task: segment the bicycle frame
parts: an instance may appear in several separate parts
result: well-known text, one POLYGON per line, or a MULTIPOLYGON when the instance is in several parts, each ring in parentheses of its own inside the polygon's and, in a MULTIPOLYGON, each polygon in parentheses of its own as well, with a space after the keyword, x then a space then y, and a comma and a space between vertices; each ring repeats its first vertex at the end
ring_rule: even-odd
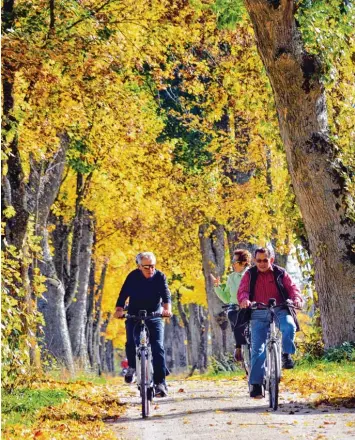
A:
POLYGON ((267 305, 263 303, 254 302, 251 309, 256 310, 259 306, 262 309, 268 310, 270 314, 269 327, 265 344, 265 364, 264 389, 269 391, 269 406, 275 410, 277 410, 278 406, 279 384, 281 379, 281 375, 282 367, 281 369, 282 346, 281 333, 276 324, 276 316, 275 309, 289 304, 287 303, 276 306, 276 300, 272 298, 267 305))
POLYGON ((281 377, 281 362, 282 350, 281 333, 279 329, 277 328, 275 320, 275 311, 273 306, 270 306, 269 310, 270 312, 270 325, 268 335, 266 341, 266 347, 265 382, 265 388, 269 390, 270 385, 270 381, 272 372, 270 367, 272 362, 271 358, 272 354, 273 347, 275 344, 277 354, 276 361, 278 365, 277 372, 278 370, 278 375, 277 379, 279 384, 281 377))
POLYGON ((142 404, 142 417, 145 418, 149 416, 150 403, 153 399, 154 395, 153 366, 153 360, 151 346, 149 340, 149 333, 147 325, 145 323, 146 320, 152 317, 160 317, 163 315, 155 313, 148 316, 146 310, 140 310, 137 316, 133 315, 126 315, 126 319, 134 319, 138 321, 137 325, 139 325, 139 342, 136 346, 136 369, 137 385, 140 393, 142 404))
MULTIPOLYGON (((153 373, 152 352, 149 340, 147 328, 143 320, 140 321, 139 345, 136 348, 136 366, 141 365, 141 360, 144 355, 146 360, 147 368, 144 386, 148 387, 153 389, 153 373)), ((141 391, 141 368, 136 368, 137 382, 138 389, 141 391)))

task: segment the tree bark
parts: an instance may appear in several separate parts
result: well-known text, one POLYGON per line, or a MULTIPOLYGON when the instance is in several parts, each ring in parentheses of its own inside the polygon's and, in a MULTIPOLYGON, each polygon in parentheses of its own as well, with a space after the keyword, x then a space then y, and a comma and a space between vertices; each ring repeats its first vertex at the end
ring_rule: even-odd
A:
POLYGON ((211 272, 215 276, 222 276, 225 270, 225 245, 224 226, 215 223, 215 228, 212 233, 208 233, 209 225, 200 225, 199 232, 200 247, 202 256, 203 267, 207 296, 209 317, 210 316, 212 344, 212 355, 218 359, 227 351, 231 350, 233 346, 233 336, 230 329, 230 326, 226 326, 223 331, 219 323, 220 321, 218 314, 222 311, 222 303, 215 293, 213 283, 210 277, 211 272), (226 347, 223 343, 223 340, 228 343, 226 347), (227 335, 223 335, 225 331, 227 335))
POLYGON ((80 243, 78 286, 76 297, 76 301, 72 302, 66 313, 74 361, 82 368, 87 369, 89 364, 88 359, 88 353, 85 334, 87 319, 87 302, 92 250, 93 240, 93 222, 90 213, 84 209, 82 231, 82 237, 80 243))
POLYGON ((101 344, 100 334, 101 322, 101 315, 102 317, 101 308, 103 290, 107 271, 108 262, 105 262, 101 270, 100 283, 96 290, 95 295, 93 299, 94 303, 93 319, 92 334, 92 356, 94 361, 93 368, 98 369, 99 375, 102 370, 101 353, 100 343, 101 344))
POLYGON ((187 342, 187 362, 188 366, 193 364, 192 359, 193 359, 192 352, 192 339, 190 327, 189 322, 185 308, 188 306, 183 306, 181 303, 181 296, 178 292, 177 299, 177 304, 180 316, 182 320, 185 329, 187 342))
POLYGON ((95 262, 92 257, 91 262, 89 281, 89 292, 87 300, 87 313, 86 328, 85 332, 88 355, 91 368, 93 369, 95 364, 94 351, 93 327, 94 317, 93 315, 94 311, 94 304, 95 282, 95 262))
POLYGON ((307 233, 315 270, 315 286, 318 293, 324 340, 326 347, 338 345, 345 341, 355 341, 354 315, 355 317, 354 284, 355 254, 352 248, 355 236, 354 222, 349 219, 347 209, 350 200, 344 177, 348 172, 338 159, 336 145, 330 140, 325 95, 321 79, 321 65, 318 59, 305 51, 294 15, 296 1, 244 0, 254 28, 258 49, 273 89, 281 134, 285 147, 288 165, 297 202, 300 208, 307 233))
POLYGON ((77 173, 76 206, 75 216, 73 222, 73 237, 70 258, 69 275, 65 291, 65 306, 67 310, 75 297, 79 280, 79 272, 80 268, 79 263, 82 233, 84 213, 84 207, 82 206, 83 186, 83 177, 81 173, 77 173))
POLYGON ((192 368, 192 372, 197 368, 202 373, 206 370, 207 366, 207 345, 208 323, 207 313, 203 311, 202 307, 196 304, 189 304, 189 311, 190 317, 189 322, 190 332, 192 337, 191 342, 191 346, 192 360, 191 364, 192 368))
POLYGON ((60 187, 61 179, 64 167, 66 150, 69 144, 69 140, 66 134, 60 134, 60 148, 54 157, 51 162, 47 163, 44 175, 42 175, 43 168, 43 164, 37 166, 37 170, 34 164, 31 172, 32 180, 38 179, 38 188, 35 194, 35 198, 29 200, 33 210, 36 214, 37 222, 37 233, 42 238, 43 259, 38 263, 42 274, 47 278, 46 282, 47 290, 38 301, 38 310, 43 314, 45 321, 45 325, 44 329, 46 346, 48 350, 59 362, 63 362, 67 369, 72 373, 74 372, 73 361, 64 305, 64 285, 58 277, 50 250, 47 226, 47 221, 50 209, 56 197, 60 187))
POLYGON ((164 342, 166 357, 167 368, 174 373, 178 373, 186 370, 187 366, 187 352, 185 344, 186 337, 186 333, 185 328, 180 326, 178 320, 177 316, 173 315, 169 321, 165 322, 164 329, 164 342))

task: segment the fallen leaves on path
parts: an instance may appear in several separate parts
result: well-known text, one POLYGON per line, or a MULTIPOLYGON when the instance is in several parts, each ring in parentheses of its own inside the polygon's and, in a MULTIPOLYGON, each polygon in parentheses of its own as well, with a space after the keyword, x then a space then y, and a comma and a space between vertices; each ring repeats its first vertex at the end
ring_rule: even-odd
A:
POLYGON ((117 440, 117 437, 104 422, 109 422, 116 421, 124 411, 124 405, 120 403, 117 394, 117 388, 113 385, 95 385, 91 383, 80 381, 73 383, 69 383, 47 380, 44 382, 38 382, 34 384, 34 388, 41 389, 58 389, 65 390, 70 397, 67 401, 57 406, 47 407, 43 408, 36 413, 33 425, 29 427, 22 425, 9 425, 3 430, 2 437, 5 440, 32 439, 41 440, 87 439, 104 440, 117 440))
POLYGON ((302 371, 290 370, 284 370, 282 382, 289 390, 299 392, 302 396, 311 397, 315 405, 318 406, 322 404, 336 406, 343 406, 349 408, 355 408, 355 376, 353 371, 346 372, 342 371, 340 374, 335 371, 328 371, 325 367, 316 369, 302 371))

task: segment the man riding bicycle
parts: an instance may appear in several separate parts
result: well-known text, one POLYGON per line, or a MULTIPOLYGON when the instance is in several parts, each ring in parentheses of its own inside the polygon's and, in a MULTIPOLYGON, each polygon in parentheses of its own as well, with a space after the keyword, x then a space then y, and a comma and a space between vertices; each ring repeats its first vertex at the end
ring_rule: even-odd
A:
MULTIPOLYGON (((124 307, 126 301, 129 297, 128 314, 133 315, 138 315, 139 310, 146 310, 148 314, 155 312, 160 312, 161 306, 161 302, 163 307, 162 315, 166 317, 172 316, 171 309, 171 294, 168 287, 166 277, 163 273, 155 268, 156 262, 156 256, 151 252, 142 252, 137 257, 138 268, 129 273, 121 289, 116 305, 115 318, 121 318, 124 314, 124 307)), ((167 397, 167 388, 165 380, 167 372, 164 347, 164 331, 162 319, 157 317, 145 321, 149 331, 149 338, 152 349, 155 390, 156 396, 167 397)), ((136 365, 136 348, 135 339, 139 335, 134 333, 135 322, 129 319, 126 322, 126 353, 129 367, 125 377, 126 383, 131 383, 134 381, 136 365)))
MULTIPOLYGON (((249 269, 242 278, 238 291, 237 297, 241 308, 248 308, 252 301, 266 303, 267 305, 269 298, 276 298, 276 304, 282 304, 288 299, 293 301, 294 306, 299 307, 303 306, 303 300, 297 287, 288 273, 282 268, 274 264, 274 259, 271 255, 271 250, 264 248, 257 248, 254 254, 256 266, 249 269)), ((251 370, 249 380, 251 386, 250 397, 255 398, 263 398, 262 387, 265 370, 265 345, 269 323, 267 310, 253 310, 251 317, 251 370)), ((288 369, 293 368, 294 363, 290 355, 294 353, 296 349, 294 341, 296 329, 298 329, 298 324, 294 309, 278 309, 276 313, 282 335, 282 355, 283 367, 288 369)))

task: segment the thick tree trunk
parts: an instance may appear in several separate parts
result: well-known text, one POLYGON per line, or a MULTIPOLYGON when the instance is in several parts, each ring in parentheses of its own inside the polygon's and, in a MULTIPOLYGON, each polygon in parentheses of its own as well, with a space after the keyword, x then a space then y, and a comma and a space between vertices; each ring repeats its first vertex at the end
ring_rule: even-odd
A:
POLYGON ((87 320, 87 304, 91 257, 93 241, 93 222, 89 212, 85 210, 83 217, 82 236, 80 243, 79 268, 78 285, 76 296, 76 301, 72 302, 67 311, 67 320, 74 360, 81 368, 88 369, 88 353, 85 332, 87 320))
POLYGON ((73 374, 74 368, 69 334, 67 326, 66 315, 64 305, 64 286, 57 277, 49 246, 47 229, 44 226, 41 231, 42 240, 43 258, 39 265, 42 274, 47 277, 46 284, 47 290, 38 301, 38 310, 43 314, 45 322, 44 330, 46 347, 49 353, 55 357, 59 363, 63 363, 68 370, 73 374))
POLYGON ((210 316, 212 344, 212 355, 219 359, 224 352, 232 349, 233 345, 233 336, 229 326, 223 326, 224 329, 221 328, 219 314, 222 310, 222 303, 215 293, 213 283, 210 277, 211 272, 215 276, 223 276, 225 269, 225 244, 224 227, 216 223, 214 231, 208 233, 209 225, 201 225, 199 229, 199 236, 203 265, 203 270, 205 281, 207 295, 209 316, 210 316), (225 336, 223 333, 227 333, 225 336))
POLYGON ((355 232, 354 222, 347 218, 348 194, 342 173, 348 173, 337 159, 335 145, 329 138, 325 95, 321 80, 321 65, 314 55, 310 55, 305 51, 294 17, 295 1, 289 0, 272 1, 268 0, 245 0, 255 32, 258 49, 272 86, 278 115, 281 135, 285 146, 288 164, 294 190, 303 218, 315 267, 315 284, 318 294, 324 340, 326 347, 337 345, 345 341, 354 341, 355 337, 354 314, 355 316, 354 285, 355 254, 352 248, 354 242, 355 232))
POLYGON ((167 322, 165 322, 164 333, 164 342, 167 366, 170 371, 174 373, 180 373, 186 370, 187 366, 187 352, 185 343, 186 337, 186 333, 185 328, 179 325, 178 319, 175 315, 167 322))
POLYGON ((72 374, 74 370, 71 347, 64 307, 64 285, 58 277, 50 249, 47 225, 47 221, 50 209, 58 193, 65 162, 65 156, 69 141, 66 134, 59 135, 60 141, 60 148, 50 163, 47 164, 44 174, 41 173, 44 169, 43 164, 32 167, 30 179, 38 182, 38 187, 34 197, 29 200, 29 204, 37 219, 37 233, 42 237, 43 259, 38 263, 42 274, 47 278, 46 282, 47 290, 38 302, 38 310, 43 313, 45 321, 44 333, 47 348, 60 363, 61 361, 72 374))

